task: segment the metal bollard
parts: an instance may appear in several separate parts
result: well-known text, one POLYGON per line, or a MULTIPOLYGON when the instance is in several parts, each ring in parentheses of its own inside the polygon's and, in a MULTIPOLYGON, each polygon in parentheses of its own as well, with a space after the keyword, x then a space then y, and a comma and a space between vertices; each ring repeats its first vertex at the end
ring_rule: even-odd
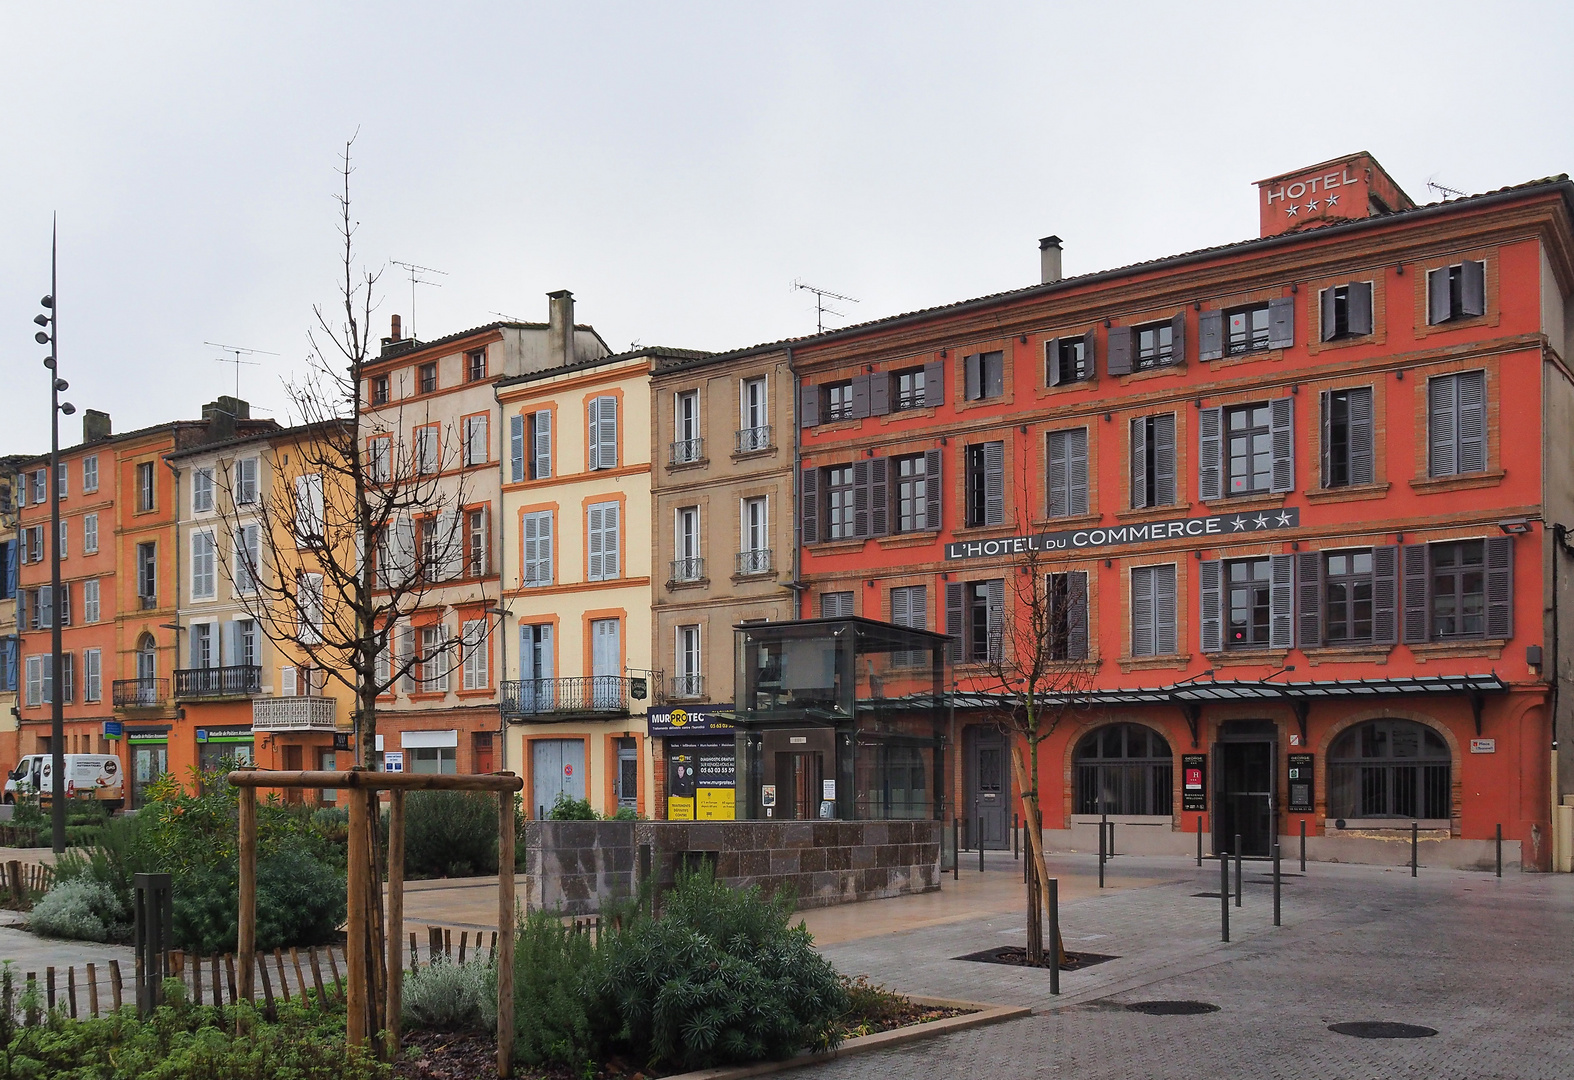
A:
POLYGON ((1099 843, 1098 864, 1099 880, 1098 887, 1102 890, 1105 886, 1105 864, 1106 860, 1105 835, 1105 830, 1101 821, 1099 828, 1099 843))
POLYGON ((1050 990, 1052 995, 1060 994, 1059 977, 1060 939, 1058 920, 1058 878, 1050 878, 1048 884, 1048 897, 1049 919, 1051 931, 1051 967, 1050 990))
POLYGON ((1218 857, 1220 865, 1221 930, 1221 940, 1226 943, 1230 941, 1229 924, 1229 856, 1227 852, 1220 852, 1218 857))
POLYGON ((1496 877, 1502 878, 1502 828, 1500 823, 1496 827, 1496 836, 1495 840, 1496 848, 1496 877))
POLYGON ((1281 855, 1279 843, 1276 841, 1273 846, 1273 926, 1281 926, 1281 855))
POLYGON ((1014 860, 1019 857, 1019 847, 1020 833, 1018 815, 1013 813, 1012 832, 1013 856, 1014 860))
POLYGON ((138 1016, 145 1018, 163 1003, 163 980, 169 973, 168 962, 172 924, 172 875, 139 873, 134 876, 134 928, 136 992, 138 1016))
POLYGON ((1203 855, 1202 818, 1199 814, 1197 818, 1197 867, 1202 867, 1203 855))
POLYGON ((1411 875, 1414 879, 1417 875, 1418 822, 1412 820, 1412 835, 1411 858, 1410 863, 1411 875))
POLYGON ((1306 822, 1304 818, 1300 822, 1300 871, 1304 874, 1306 870, 1306 822))
POLYGON ((953 881, 959 881, 959 873, 960 851, 959 843, 960 839, 960 829, 959 820, 953 816, 953 881))
POLYGON ((1107 847, 1109 857, 1113 858, 1115 855, 1115 822, 1107 822, 1108 836, 1108 843, 1107 847))
POLYGON ((1236 834, 1234 855, 1235 865, 1235 906, 1240 907, 1242 903, 1242 838, 1240 834, 1236 834))

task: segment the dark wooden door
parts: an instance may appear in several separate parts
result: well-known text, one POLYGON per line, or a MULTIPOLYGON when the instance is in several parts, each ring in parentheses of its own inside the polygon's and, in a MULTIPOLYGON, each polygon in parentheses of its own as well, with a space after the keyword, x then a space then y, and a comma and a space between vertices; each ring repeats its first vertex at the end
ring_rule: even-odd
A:
POLYGON ((968 830, 967 846, 974 847, 981 841, 985 849, 1003 850, 1010 847, 1011 786, 1009 777, 1008 740, 1004 734, 994 728, 972 728, 967 757, 966 805, 960 808, 960 816, 973 823, 968 830))
POLYGON ((1216 754, 1216 799, 1214 851, 1234 853, 1236 835, 1241 837, 1241 854, 1245 856, 1270 857, 1274 830, 1274 743, 1267 741, 1219 742, 1216 754))

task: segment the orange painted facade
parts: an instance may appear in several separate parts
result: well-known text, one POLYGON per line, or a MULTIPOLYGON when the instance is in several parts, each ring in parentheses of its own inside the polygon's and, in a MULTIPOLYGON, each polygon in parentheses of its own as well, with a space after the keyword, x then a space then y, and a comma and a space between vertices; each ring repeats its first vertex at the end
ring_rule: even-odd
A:
POLYGON ((1489 864, 1496 826, 1527 869, 1551 866, 1556 645, 1569 566, 1557 534, 1574 519, 1574 472, 1565 441, 1574 403, 1565 308, 1574 285, 1573 187, 1564 179, 1417 210, 1367 155, 1302 172, 1360 174, 1360 192, 1383 190, 1348 221, 1326 218, 1290 233, 1264 215, 1264 238, 881 321, 795 343, 804 490, 813 533, 802 546, 803 618, 838 611, 890 621, 892 588, 923 588, 922 626, 959 636, 956 688, 963 694, 952 733, 947 814, 968 818, 990 793, 1015 811, 1020 793, 993 756, 989 710, 965 708, 969 691, 987 691, 987 640, 969 641, 973 626, 1021 617, 1008 583, 998 612, 982 586, 1020 572, 1022 543, 1045 545, 1043 571, 1085 583, 1087 652, 1064 661, 1091 679, 1092 705, 1070 711, 1039 748, 1039 779, 1051 844, 1096 848, 1098 816, 1110 812, 1135 850, 1191 851, 1199 828, 1222 850, 1240 830, 1214 815, 1264 813, 1264 837, 1296 837, 1304 821, 1316 857, 1389 862, 1412 821, 1458 865, 1489 864), (938 450, 939 523, 904 513, 897 469, 938 450), (1334 592, 1348 587, 1371 601, 1344 628, 1347 640, 1333 640, 1334 592), (1334 458, 1348 466, 1350 431, 1371 442, 1354 479, 1330 474, 1330 415, 1334 458), (1260 752, 1259 792, 1231 791, 1226 773, 1260 752), (1345 552, 1379 560, 1355 586, 1334 578, 1345 552), (1201 809, 1186 810, 1185 770, 1201 765, 1201 809), (885 486, 857 484, 840 466, 887 471, 885 486), (1312 789, 1294 790, 1288 773, 1311 753, 1312 789), (897 404, 914 371, 944 380, 897 404), (1106 755, 1100 739, 1116 725, 1131 725, 1106 755), (1419 681, 1471 678, 1442 693, 1419 681), (1091 357, 1061 352, 1064 342, 1092 345, 1091 357), (1368 401, 1371 421, 1339 411, 1368 401), (1053 368, 1090 361, 1091 377, 1053 368), (1269 576, 1234 586, 1232 574, 1269 576))

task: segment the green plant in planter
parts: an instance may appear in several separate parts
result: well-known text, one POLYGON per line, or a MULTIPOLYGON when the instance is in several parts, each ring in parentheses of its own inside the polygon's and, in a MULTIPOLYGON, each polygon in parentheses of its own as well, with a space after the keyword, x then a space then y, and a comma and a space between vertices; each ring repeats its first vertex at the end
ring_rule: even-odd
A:
POLYGON ((586 798, 573 799, 569 797, 566 792, 560 792, 548 813, 548 819, 556 821, 597 820, 598 816, 586 798))

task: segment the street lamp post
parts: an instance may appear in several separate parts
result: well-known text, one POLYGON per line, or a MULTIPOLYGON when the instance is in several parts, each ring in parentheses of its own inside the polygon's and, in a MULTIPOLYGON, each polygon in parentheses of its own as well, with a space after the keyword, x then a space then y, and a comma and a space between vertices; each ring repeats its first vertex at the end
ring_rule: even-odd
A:
POLYGON ((66 845, 66 787, 63 718, 64 691, 62 650, 59 458, 59 414, 72 415, 75 411, 73 404, 60 402, 59 396, 70 384, 58 377, 57 367, 58 341, 56 293, 57 287, 57 232, 52 228, 50 293, 41 299, 41 306, 50 313, 35 316, 35 323, 44 328, 35 334, 36 342, 50 347, 50 355, 45 358, 44 365, 51 373, 51 443, 50 466, 47 480, 50 494, 51 524, 48 548, 51 554, 51 757, 52 849, 57 854, 63 853, 66 845))

